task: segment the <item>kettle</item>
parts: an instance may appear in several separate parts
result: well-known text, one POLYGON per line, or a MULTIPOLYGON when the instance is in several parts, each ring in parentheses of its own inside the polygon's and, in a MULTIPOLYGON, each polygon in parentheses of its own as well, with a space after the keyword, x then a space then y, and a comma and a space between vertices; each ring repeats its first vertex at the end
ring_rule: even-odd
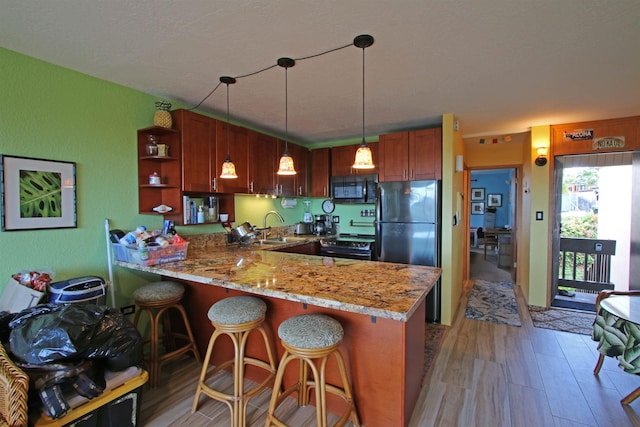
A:
POLYGON ((243 242, 256 237, 256 230, 248 222, 244 222, 244 223, 232 229, 232 233, 236 240, 243 242))

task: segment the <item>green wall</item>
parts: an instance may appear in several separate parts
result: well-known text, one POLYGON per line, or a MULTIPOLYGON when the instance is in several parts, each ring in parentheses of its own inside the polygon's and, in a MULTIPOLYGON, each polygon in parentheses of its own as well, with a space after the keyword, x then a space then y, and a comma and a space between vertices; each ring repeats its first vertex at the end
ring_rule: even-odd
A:
MULTIPOLYGON (((162 217, 137 214, 137 171, 136 130, 152 125, 157 97, 57 66, 0 47, 0 92, 4 96, 0 105, 0 154, 76 162, 77 204, 77 228, 0 232, 0 293, 12 274, 22 270, 52 269, 55 273, 55 281, 85 275, 97 275, 108 279, 108 266, 104 219, 109 219, 110 227, 128 230, 142 224, 152 229, 162 227, 162 217)), ((278 199, 258 199, 252 196, 236 196, 236 219, 260 226, 267 211, 274 209, 283 214, 288 225, 302 220, 304 205, 301 198, 296 208, 283 210, 278 199)), ((131 304, 131 293, 139 284, 156 279, 154 275, 130 271, 115 267, 113 271, 118 306, 131 304)), ((338 205, 334 214, 342 216, 341 231, 346 232, 373 233, 373 228, 350 227, 349 219, 358 220, 362 205, 338 205)), ((224 231, 218 224, 194 227, 177 227, 178 232, 184 235, 224 231)), ((320 214, 322 198, 311 198, 311 213, 320 214)), ((276 218, 269 218, 269 225, 278 225, 276 218)))
MULTIPOLYGON (((112 228, 129 229, 141 224, 156 228, 161 226, 161 217, 138 216, 137 193, 136 129, 151 125, 156 97, 0 48, 0 92, 3 96, 0 105, 0 154, 76 162, 77 229, 64 229, 0 232, 0 291, 4 288, 11 275, 21 270, 48 268, 54 270, 56 281, 83 275, 97 275, 108 278, 106 244, 104 221, 109 218, 112 228)), ((115 283, 124 289, 147 278, 118 270, 115 283)), ((120 294, 126 299, 129 292, 124 291, 120 294)))

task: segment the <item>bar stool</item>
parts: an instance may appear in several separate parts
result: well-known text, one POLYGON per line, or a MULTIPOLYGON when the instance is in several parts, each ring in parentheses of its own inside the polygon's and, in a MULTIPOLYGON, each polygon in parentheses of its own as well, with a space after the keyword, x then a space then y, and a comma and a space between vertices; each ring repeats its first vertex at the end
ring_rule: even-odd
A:
POLYGON ((150 343, 150 352, 148 358, 149 365, 150 387, 158 386, 161 366, 167 361, 191 351, 198 362, 201 360, 196 345, 185 310, 180 302, 184 293, 184 286, 180 283, 169 281, 159 281, 150 283, 139 288, 133 292, 134 301, 139 308, 136 312, 133 323, 137 328, 141 313, 145 312, 149 318, 150 330, 149 338, 144 341, 150 343), (181 314, 186 332, 185 334, 172 331, 168 310, 175 309, 181 314), (159 343, 161 339, 170 352, 159 355, 159 343), (175 339, 187 342, 183 347, 175 348, 175 339), (161 335, 159 327, 160 320, 164 321, 161 335))
POLYGON ((193 403, 192 412, 196 412, 201 392, 213 399, 226 403, 231 412, 232 426, 244 426, 246 422, 246 408, 250 399, 267 386, 274 377, 276 372, 276 367, 271 346, 265 330, 262 325, 266 315, 266 304, 261 299, 251 296, 237 296, 223 299, 212 305, 208 312, 208 317, 215 329, 210 339, 202 368, 193 403), (235 350, 234 358, 226 361, 215 367, 211 373, 207 375, 209 364, 216 339, 223 334, 228 336, 232 340, 235 350), (206 384, 206 379, 233 364, 234 390, 232 395, 212 388, 206 384), (270 363, 245 355, 246 345, 250 332, 258 330, 262 336, 268 357, 270 363), (257 386, 247 391, 244 387, 245 365, 253 365, 265 370, 269 373, 265 380, 257 386))
POLYGON ((330 392, 343 398, 347 405, 344 413, 335 425, 342 426, 350 418, 354 426, 359 426, 358 417, 343 359, 338 347, 344 335, 343 328, 337 320, 322 314, 307 314, 293 317, 286 320, 278 327, 278 334, 285 351, 279 365, 267 415, 265 426, 287 426, 283 422, 276 418, 274 414, 276 409, 282 401, 292 393, 297 390, 298 406, 303 406, 309 404, 309 392, 311 388, 315 388, 316 411, 316 420, 317 426, 327 427, 327 420, 326 393, 330 392), (298 382, 280 394, 280 391, 286 366, 294 359, 300 359, 300 372, 298 382), (335 355, 342 383, 342 388, 326 383, 326 366, 330 355, 335 355), (313 381, 307 380, 308 366, 313 374, 313 381), (320 359, 320 371, 312 359, 320 359))

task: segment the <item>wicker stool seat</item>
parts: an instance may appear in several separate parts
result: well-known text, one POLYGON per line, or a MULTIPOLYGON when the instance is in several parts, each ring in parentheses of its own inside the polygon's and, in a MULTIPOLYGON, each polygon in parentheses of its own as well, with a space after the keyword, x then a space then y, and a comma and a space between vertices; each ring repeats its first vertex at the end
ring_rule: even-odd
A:
POLYGON ((298 407, 309 404, 309 393, 311 389, 315 388, 316 416, 316 422, 317 426, 327 427, 327 407, 326 392, 336 394, 345 400, 346 407, 340 419, 336 422, 336 426, 343 426, 350 417, 354 426, 359 426, 359 420, 349 381, 347 375, 343 358, 339 350, 339 346, 344 335, 343 329, 338 321, 328 316, 320 314, 307 314, 293 317, 283 322, 278 329, 278 335, 285 350, 279 365, 270 402, 265 426, 287 426, 274 415, 276 409, 284 399, 296 391, 298 407), (283 392, 281 392, 282 383, 286 367, 294 359, 300 359, 300 372, 298 382, 283 392), (342 387, 337 386, 326 383, 326 367, 328 360, 331 355, 335 357, 342 383, 342 387), (308 380, 308 370, 312 370, 313 380, 308 380), (314 361, 319 360, 319 368, 314 361))
POLYGON ((133 291, 133 297, 138 309, 135 315, 133 324, 137 327, 142 311, 148 315, 150 328, 149 338, 145 342, 150 342, 150 351, 148 356, 149 374, 150 378, 149 383, 152 388, 159 384, 160 370, 161 366, 167 361, 191 351, 199 362, 200 358, 185 310, 180 302, 184 294, 184 286, 180 283, 168 281, 158 281, 143 286, 133 291), (185 334, 172 331, 169 314, 169 309, 174 309, 179 312, 184 323, 185 334), (161 339, 168 352, 160 356, 159 345, 161 339), (176 349, 176 340, 186 343, 176 349), (162 320, 162 334, 159 326, 162 320))
POLYGON ((274 377, 276 372, 276 365, 269 339, 263 325, 266 313, 266 304, 261 299, 250 296, 237 296, 223 299, 212 305, 208 312, 208 317, 214 327, 214 331, 209 342, 193 403, 192 412, 197 410, 200 394, 204 393, 207 397, 226 403, 231 412, 232 426, 245 426, 246 410, 249 400, 268 385, 274 377), (226 335, 232 340, 235 350, 234 358, 221 363, 208 373, 208 369, 216 339, 222 335, 226 335), (233 366, 234 392, 230 394, 214 389, 206 384, 207 379, 229 366, 233 366), (250 333, 256 330, 260 332, 264 342, 269 363, 246 355, 246 344, 250 333), (250 390, 245 390, 244 385, 245 369, 246 365, 251 365, 264 369, 268 374, 262 382, 250 390))

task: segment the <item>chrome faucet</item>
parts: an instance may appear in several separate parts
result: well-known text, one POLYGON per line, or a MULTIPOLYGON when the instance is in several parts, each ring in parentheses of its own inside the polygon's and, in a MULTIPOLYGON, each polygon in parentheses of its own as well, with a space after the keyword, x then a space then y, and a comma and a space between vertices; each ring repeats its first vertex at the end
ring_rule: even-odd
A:
POLYGON ((266 240, 269 233, 267 227, 267 217, 271 214, 275 215, 279 218, 281 223, 285 223, 284 219, 281 214, 274 210, 271 210, 266 213, 264 217, 263 224, 263 240, 266 240))

